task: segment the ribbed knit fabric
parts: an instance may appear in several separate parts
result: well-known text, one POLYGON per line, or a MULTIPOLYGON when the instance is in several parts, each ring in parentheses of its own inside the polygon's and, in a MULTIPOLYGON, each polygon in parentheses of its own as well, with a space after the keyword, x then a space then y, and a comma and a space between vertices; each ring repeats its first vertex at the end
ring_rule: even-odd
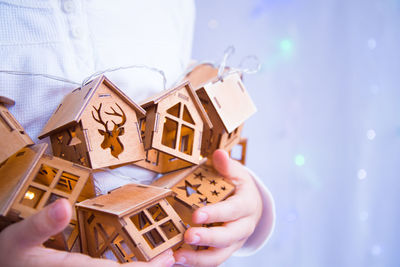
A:
MULTIPOLYGON (((174 84, 188 64, 190 59, 195 12, 193 1, 187 0, 137 0, 133 1, 117 0, 43 0, 37 1, 25 0, 0 1, 0 70, 8 70, 55 75, 80 83, 85 78, 98 71, 110 68, 132 65, 144 65, 164 70, 169 87, 174 84)), ((38 142, 37 137, 43 127, 64 96, 78 86, 36 76, 14 76, 0 72, 0 95, 8 97, 17 102, 10 110, 33 139, 38 142)), ((106 74, 107 77, 137 103, 149 96, 163 89, 162 79, 158 73, 143 69, 130 69, 106 74)), ((95 184, 101 193, 130 182, 150 183, 156 174, 130 165, 119 169, 95 173, 95 184)), ((270 230, 248 246, 251 252, 260 247, 270 230)), ((268 194, 268 202, 263 205, 272 205, 268 194)))

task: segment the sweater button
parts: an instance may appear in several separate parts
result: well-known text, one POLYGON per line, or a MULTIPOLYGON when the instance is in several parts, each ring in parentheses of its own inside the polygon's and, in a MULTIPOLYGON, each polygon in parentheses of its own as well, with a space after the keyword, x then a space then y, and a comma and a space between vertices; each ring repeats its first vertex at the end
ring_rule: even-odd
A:
POLYGON ((73 1, 67 0, 68 1, 64 1, 63 5, 63 9, 65 13, 72 13, 74 10, 74 5, 73 1))
POLYGON ((80 38, 82 36, 82 32, 81 28, 77 27, 73 27, 71 30, 71 33, 72 37, 76 38, 80 38))

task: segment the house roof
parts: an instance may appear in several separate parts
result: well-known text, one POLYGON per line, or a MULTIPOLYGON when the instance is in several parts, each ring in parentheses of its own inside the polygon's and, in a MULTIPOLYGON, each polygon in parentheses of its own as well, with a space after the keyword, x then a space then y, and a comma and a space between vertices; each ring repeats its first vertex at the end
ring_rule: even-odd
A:
POLYGON ((15 101, 11 99, 4 96, 0 96, 0 104, 7 105, 7 106, 11 106, 15 105, 15 101))
POLYGON ((88 104, 98 88, 100 84, 104 83, 121 98, 138 113, 139 117, 143 117, 146 113, 145 110, 134 102, 103 75, 101 75, 88 83, 81 88, 77 88, 67 95, 64 98, 43 129, 39 136, 39 139, 45 138, 53 133, 73 125, 74 124, 79 122, 88 104))
POLYGON ((20 150, 0 165, 0 215, 6 216, 10 209, 14 201, 17 196, 19 191, 31 174, 34 168, 44 153, 48 145, 44 143, 26 147, 20 150))
POLYGON ((226 131, 230 133, 242 124, 252 115, 256 112, 256 108, 253 102, 244 86, 238 73, 233 73, 225 76, 222 80, 218 80, 207 83, 197 90, 203 90, 207 95, 210 101, 214 107, 224 126, 226 131))
POLYGON ((75 204, 80 207, 112 214, 121 217, 134 211, 139 210, 161 199, 173 194, 171 190, 153 186, 134 184, 128 184, 111 191, 107 194, 75 204))
POLYGON ((189 94, 192 99, 194 104, 198 110, 200 115, 202 118, 205 124, 210 128, 212 128, 212 123, 210 120, 197 95, 191 86, 189 82, 185 82, 180 85, 176 87, 166 90, 164 90, 157 94, 141 102, 141 106, 145 109, 150 106, 158 103, 164 99, 165 99, 176 92, 182 89, 182 88, 186 88, 189 94))

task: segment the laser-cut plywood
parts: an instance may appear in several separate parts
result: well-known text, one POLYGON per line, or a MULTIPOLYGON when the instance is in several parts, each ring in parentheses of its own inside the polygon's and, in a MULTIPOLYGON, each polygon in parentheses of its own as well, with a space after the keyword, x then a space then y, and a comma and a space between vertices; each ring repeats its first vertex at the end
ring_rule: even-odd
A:
MULTIPOLYGON (((60 198, 66 198, 72 206, 79 200, 87 199, 94 196, 94 189, 90 169, 84 167, 62 159, 44 154, 48 144, 39 144, 23 148, 0 165, 0 219, 8 220, 11 222, 26 218, 38 212, 51 203, 60 198)), ((76 231, 69 232, 67 231, 63 233, 64 250, 69 250, 77 238, 76 231)), ((54 247, 60 248, 60 243, 54 242, 54 247)), ((76 214, 74 211, 71 223, 76 219, 76 214)), ((58 238, 54 237, 50 241, 58 238)))
POLYGON ((236 188, 216 171, 212 167, 204 165, 200 166, 174 186, 171 189, 176 193, 175 198, 189 207, 197 208, 222 201, 232 194, 236 188))
POLYGON ((55 156, 95 169, 100 168, 127 164, 141 160, 145 157, 143 144, 140 134, 139 124, 138 120, 145 116, 145 111, 135 103, 111 82, 104 76, 100 76, 80 88, 74 90, 64 98, 42 131, 39 137, 40 139, 50 136, 53 152, 55 156))
POLYGON ((229 152, 239 142, 244 121, 250 117, 256 110, 254 105, 241 80, 241 76, 237 73, 233 74, 225 74, 223 80, 218 80, 218 69, 209 64, 202 64, 197 66, 185 77, 194 87, 198 96, 212 123, 213 127, 204 129, 202 141, 202 157, 209 157, 217 149, 224 149, 229 152))
POLYGON ((30 137, 27 134, 24 129, 11 113, 9 111, 7 107, 14 106, 15 102, 7 97, 0 96, 0 157, 0 163, 4 162, 8 158, 10 157, 24 147, 30 145, 34 144, 30 137))
POLYGON ((81 245, 83 252, 93 257, 105 258, 121 262, 121 263, 139 260, 148 261, 168 249, 183 241, 183 236, 185 227, 181 220, 172 207, 164 198, 173 194, 171 190, 150 186, 132 184, 128 184, 112 191, 108 194, 97 197, 77 204, 77 209, 80 233, 81 237, 81 245))
POLYGON ((235 186, 216 171, 207 161, 207 159, 202 159, 201 164, 192 167, 170 173, 165 175, 152 183, 152 185, 172 189, 175 193, 174 197, 179 201, 188 207, 195 209, 207 205, 219 202, 230 196, 235 191, 235 186))
POLYGON ((147 151, 145 160, 137 163, 136 165, 161 173, 164 173, 190 166, 193 164, 198 164, 200 157, 201 140, 204 125, 210 128, 212 125, 207 115, 196 94, 191 87, 189 83, 184 83, 179 86, 162 92, 143 102, 142 106, 146 111, 146 119, 141 122, 141 132, 145 147, 146 153, 147 151))

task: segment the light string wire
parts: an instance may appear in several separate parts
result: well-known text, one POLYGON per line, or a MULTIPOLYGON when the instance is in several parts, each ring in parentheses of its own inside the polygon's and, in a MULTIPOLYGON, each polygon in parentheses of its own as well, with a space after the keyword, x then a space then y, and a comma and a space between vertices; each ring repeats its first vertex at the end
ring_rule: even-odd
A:
MULTIPOLYGON (((110 68, 96 72, 87 77, 80 83, 61 77, 53 75, 40 73, 34 73, 21 71, 9 70, 0 70, 0 73, 3 73, 11 75, 29 76, 36 77, 43 77, 49 79, 71 84, 77 85, 82 87, 86 84, 92 79, 102 74, 113 72, 121 70, 134 69, 146 69, 159 74, 163 80, 163 89, 166 90, 167 88, 167 79, 164 71, 155 67, 144 65, 129 65, 120 67, 110 68)), ((224 52, 223 58, 221 62, 218 67, 218 78, 221 80, 228 75, 235 73, 255 74, 260 71, 261 65, 257 56, 253 55, 249 55, 243 58, 240 62, 238 67, 229 67, 229 71, 227 72, 224 71, 227 65, 228 59, 234 54, 235 50, 234 46, 228 46, 224 52), (252 69, 253 68, 244 68, 245 61, 252 60, 256 62, 256 67, 252 69)), ((180 82, 183 78, 195 69, 198 65, 208 64, 216 68, 216 63, 209 61, 202 61, 198 63, 193 65, 184 72, 177 81, 175 85, 180 82)))
POLYGON ((159 74, 162 77, 163 81, 163 89, 165 90, 167 85, 167 81, 166 76, 163 70, 153 67, 145 65, 130 65, 128 66, 123 66, 114 68, 110 68, 105 70, 96 72, 89 76, 83 80, 81 85, 82 87, 93 78, 98 76, 102 74, 113 72, 121 70, 132 69, 146 69, 154 72, 159 74))
POLYGON ((59 81, 76 85, 82 87, 86 84, 92 79, 102 74, 113 72, 121 70, 132 69, 146 69, 158 73, 162 77, 163 81, 163 89, 166 90, 167 81, 165 73, 160 69, 154 67, 143 65, 131 65, 127 66, 123 66, 114 68, 110 68, 100 71, 94 73, 87 77, 80 83, 61 77, 53 75, 40 73, 34 73, 21 71, 7 70, 0 70, 0 73, 3 73, 11 75, 29 76, 36 77, 42 77, 53 80, 59 81))
POLYGON ((21 71, 5 70, 0 70, 0 73, 3 73, 11 75, 28 76, 38 77, 42 77, 54 80, 72 84, 80 86, 82 84, 80 83, 63 78, 58 76, 47 74, 37 73, 25 72, 21 71))

